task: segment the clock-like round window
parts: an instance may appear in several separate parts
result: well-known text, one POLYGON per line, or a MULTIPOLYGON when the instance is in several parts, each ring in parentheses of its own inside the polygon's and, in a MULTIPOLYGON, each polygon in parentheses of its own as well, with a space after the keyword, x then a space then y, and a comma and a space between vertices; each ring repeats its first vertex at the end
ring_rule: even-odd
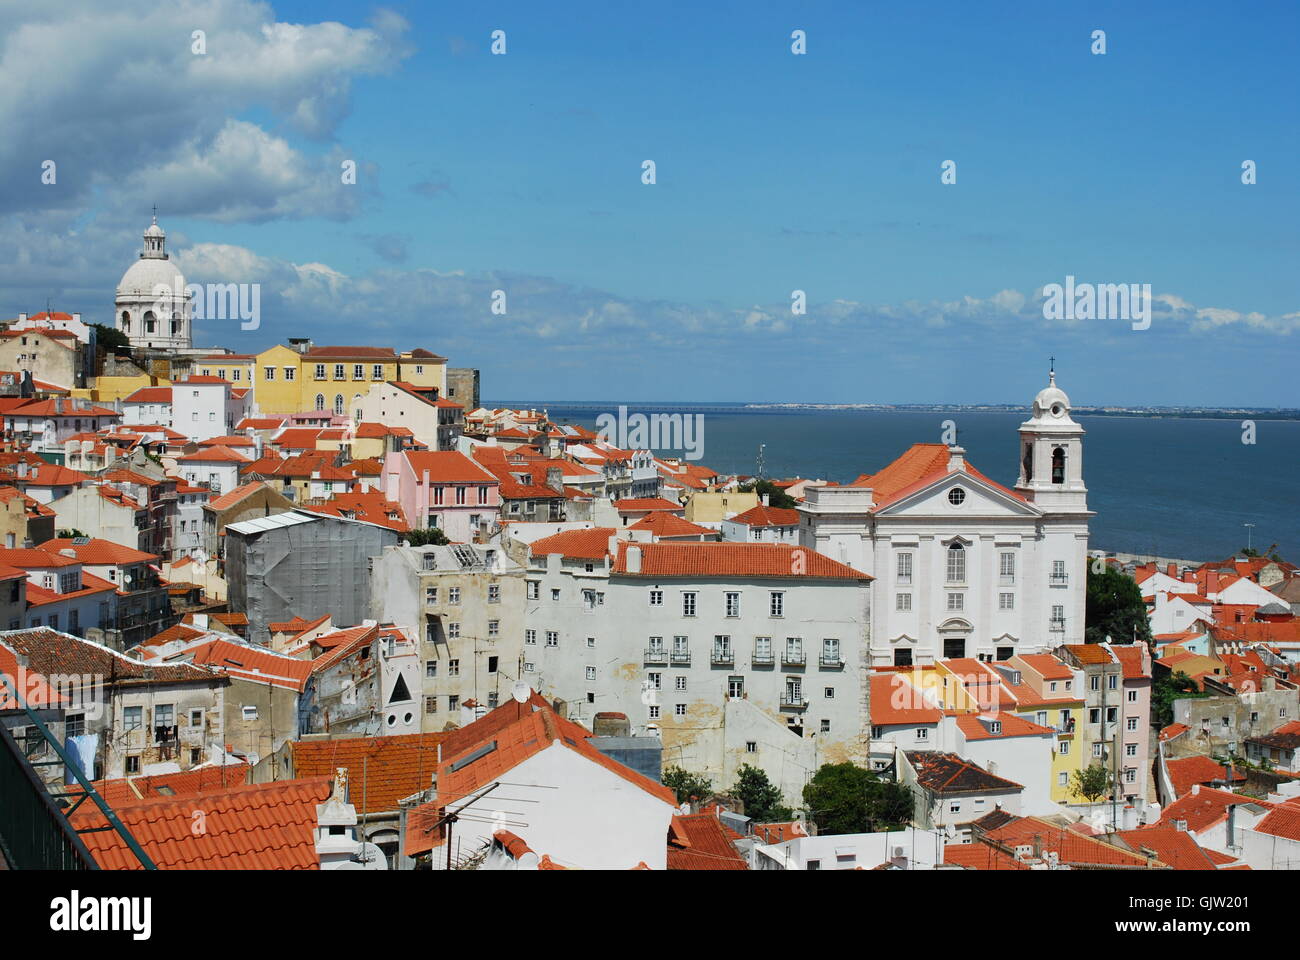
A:
POLYGON ((1052 415, 1058 417, 1062 416, 1064 409, 1060 403, 1056 403, 1052 405, 1051 410, 1052 415))
POLYGON ((948 499, 951 504, 955 506, 960 506, 966 498, 966 492, 961 487, 955 487, 948 492, 948 499))

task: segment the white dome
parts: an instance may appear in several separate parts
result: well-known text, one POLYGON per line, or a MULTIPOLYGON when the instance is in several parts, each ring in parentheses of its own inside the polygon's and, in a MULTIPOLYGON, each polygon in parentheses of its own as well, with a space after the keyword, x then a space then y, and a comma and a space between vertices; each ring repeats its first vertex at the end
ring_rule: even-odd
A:
POLYGON ((168 259, 152 258, 140 258, 127 269, 118 285, 116 293, 118 297, 129 296, 144 296, 152 298, 158 295, 154 292, 158 286, 165 286, 171 294, 183 296, 186 282, 177 265, 168 259))
POLYGON ((1067 394, 1055 385, 1054 371, 1049 378, 1049 385, 1038 393, 1034 401, 1034 411, 1036 415, 1049 411, 1058 416, 1068 413, 1070 409, 1070 402, 1067 394))

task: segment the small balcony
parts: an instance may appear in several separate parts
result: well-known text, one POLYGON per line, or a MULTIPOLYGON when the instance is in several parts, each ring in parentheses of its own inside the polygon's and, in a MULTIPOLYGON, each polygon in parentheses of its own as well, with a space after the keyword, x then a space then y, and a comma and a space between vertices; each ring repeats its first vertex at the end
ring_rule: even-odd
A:
POLYGON ((734 652, 730 649, 725 649, 715 648, 711 654, 711 665, 716 666, 734 666, 735 659, 734 652))
POLYGON ((806 661, 805 654, 801 651, 794 651, 787 649, 781 654, 781 662, 783 666, 792 667, 801 667, 805 665, 806 661))
POLYGON ((770 667, 774 665, 775 659, 773 653, 759 653, 755 652, 750 660, 753 667, 770 667))
POLYGON ((1049 586, 1056 587, 1063 587, 1068 586, 1068 574, 1053 574, 1049 576, 1049 586))
POLYGON ((781 695, 780 706, 782 710, 792 710, 801 711, 807 709, 808 703, 801 693, 787 691, 781 695))
POLYGON ((1053 727, 1054 731, 1058 736, 1066 738, 1073 738, 1076 726, 1075 721, 1071 721, 1065 724, 1058 724, 1053 727))
POLYGON ((1053 632, 1064 632, 1065 626, 1065 622, 1064 618, 1051 618, 1049 621, 1049 630, 1053 632))
POLYGON ((671 665, 689 666, 691 663, 691 654, 689 650, 673 650, 670 655, 671 665))
POLYGON ((821 668, 826 669, 838 670, 844 668, 844 661, 842 657, 837 654, 833 655, 822 654, 819 660, 821 668))
POLYGON ((657 664, 666 665, 669 661, 668 650, 661 648, 647 648, 644 657, 644 662, 648 664, 657 664))

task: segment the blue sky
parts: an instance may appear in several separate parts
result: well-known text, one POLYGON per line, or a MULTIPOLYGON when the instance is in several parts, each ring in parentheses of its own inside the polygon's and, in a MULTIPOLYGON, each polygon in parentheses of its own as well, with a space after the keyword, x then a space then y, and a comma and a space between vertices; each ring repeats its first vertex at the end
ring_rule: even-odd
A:
POLYGON ((216 323, 199 329, 204 342, 251 350, 291 336, 429 348, 482 371, 485 397, 654 400, 1020 401, 1041 386, 1049 353, 1076 402, 1300 406, 1292 383, 1300 351, 1298 6, 1287 3, 1041 3, 899 5, 848 3, 611 5, 274 3, 210 0, 175 13, 140 4, 148 29, 129 30, 90 2, 69 2, 65 17, 8 12, 0 78, 15 82, 0 107, 20 146, 0 147, 0 313, 55 307, 108 317, 113 285, 136 251, 153 202, 189 281, 262 283, 263 324, 254 334, 216 323), (1158 303, 1150 330, 1133 331, 1128 321, 1044 321, 1035 294, 1068 274, 1093 283, 1150 283, 1158 303), (22 70, 45 45, 68 51, 79 67, 37 95, 22 70), (30 186, 28 171, 45 155, 64 160, 58 188, 30 186), (338 184, 340 160, 358 161, 358 185, 338 184), (206 60, 188 50, 191 29, 207 30, 206 60), (806 30, 808 54, 791 55, 790 32, 806 30), (506 31, 506 56, 488 53, 493 29, 506 31), (790 314, 792 290, 807 291, 807 315, 790 314), (488 312, 493 289, 507 293, 505 317, 488 312), (1106 30, 1106 55, 1090 54, 1092 30, 1106 30), (1240 184, 1245 159, 1258 164, 1258 184, 1240 184), (942 161, 957 163, 957 184, 940 184, 942 161), (640 183, 644 159, 656 161, 657 184, 640 183))

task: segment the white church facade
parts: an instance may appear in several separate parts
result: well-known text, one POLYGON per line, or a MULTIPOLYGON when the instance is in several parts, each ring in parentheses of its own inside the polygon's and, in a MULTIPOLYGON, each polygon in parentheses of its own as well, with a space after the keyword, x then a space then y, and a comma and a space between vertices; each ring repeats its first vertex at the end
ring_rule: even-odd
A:
POLYGON ((171 261, 165 247, 166 236, 155 215, 152 224, 143 234, 144 246, 138 260, 128 268, 117 287, 115 299, 115 327, 127 336, 132 348, 167 350, 188 350, 192 345, 192 302, 185 292, 186 282, 177 265, 171 261))
POLYGON ((1015 654, 1048 651, 1063 643, 1083 643, 1089 518, 1082 472, 1082 427, 1071 418, 1068 396, 1055 384, 1055 374, 1034 400, 1031 417, 1020 426, 1020 472, 1014 490, 995 483, 967 462, 961 447, 919 443, 874 475, 863 475, 850 485, 810 487, 800 510, 800 544, 874 577, 869 654, 871 666, 926 664, 952 656, 1002 661, 1015 654))

